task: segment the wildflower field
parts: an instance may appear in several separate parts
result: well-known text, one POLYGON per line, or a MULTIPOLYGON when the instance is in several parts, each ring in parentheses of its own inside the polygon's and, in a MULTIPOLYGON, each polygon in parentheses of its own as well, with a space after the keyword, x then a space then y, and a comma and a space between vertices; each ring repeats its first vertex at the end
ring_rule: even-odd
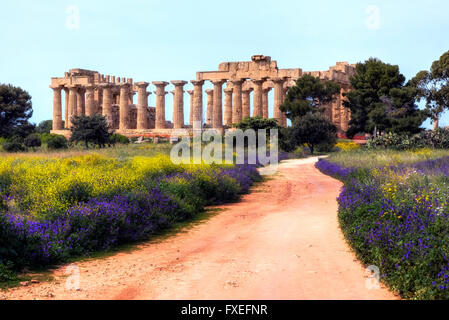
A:
MULTIPOLYGON (((122 150, 116 149, 114 154, 93 153, 36 155, 5 155, 0 158, 0 270, 19 270, 25 267, 39 267, 63 261, 73 256, 86 255, 128 242, 147 239, 160 230, 193 217, 209 205, 237 200, 241 194, 246 193, 254 182, 261 179, 255 165, 174 165, 167 155, 139 156, 145 147, 132 146, 122 150)), ((2 274, 10 274, 6 272, 0 272, 0 282, 9 279, 2 279, 2 274)))
POLYGON ((360 259, 367 265, 377 266, 380 270, 382 281, 406 299, 449 299, 449 151, 424 149, 414 151, 368 150, 355 150, 333 154, 329 158, 319 161, 316 166, 324 173, 336 177, 344 182, 344 187, 339 198, 339 219, 344 234, 360 259))

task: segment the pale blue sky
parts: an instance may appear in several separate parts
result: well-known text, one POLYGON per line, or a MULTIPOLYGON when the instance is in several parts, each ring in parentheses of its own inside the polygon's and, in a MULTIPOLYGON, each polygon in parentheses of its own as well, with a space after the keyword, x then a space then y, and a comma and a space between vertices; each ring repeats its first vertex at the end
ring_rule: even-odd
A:
MULTIPOLYGON (((408 77, 414 76, 418 71, 429 68, 432 62, 449 49, 449 2, 445 0, 411 1, 399 0, 342 1, 322 0, 307 1, 297 0, 229 0, 223 1, 201 0, 188 1, 136 0, 121 1, 87 0, 17 0, 2 2, 0 12, 0 83, 9 83, 26 89, 33 96, 34 115, 33 122, 52 118, 52 91, 48 88, 51 77, 60 76, 73 67, 96 70, 104 74, 129 77, 137 81, 178 80, 193 80, 197 71, 216 70, 220 62, 247 60, 254 54, 268 55, 277 61, 280 68, 301 68, 307 71, 326 70, 337 61, 359 62, 373 56, 393 64, 399 64, 402 72, 408 77), (80 24, 78 29, 67 28, 67 22, 70 17, 66 9, 72 6, 79 8, 80 24), (380 17, 377 27, 365 10, 373 5, 380 9, 380 17)), ((171 119, 171 95, 167 95, 167 118, 171 119)), ((449 116, 445 116, 441 125, 449 125, 449 116)), ((154 94, 149 103, 154 106, 154 94)), ((186 93, 186 104, 190 101, 186 93)))

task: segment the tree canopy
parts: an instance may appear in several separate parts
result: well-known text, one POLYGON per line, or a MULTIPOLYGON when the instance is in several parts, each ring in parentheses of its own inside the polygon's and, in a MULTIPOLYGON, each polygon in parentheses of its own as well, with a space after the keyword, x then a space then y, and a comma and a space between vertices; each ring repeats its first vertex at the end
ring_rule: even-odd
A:
POLYGON ((335 125, 334 125, 320 113, 309 113, 304 116, 295 118, 290 129, 290 143, 295 146, 303 145, 304 144, 308 146, 312 155, 317 145, 324 144, 335 145, 337 129, 335 125))
POLYGON ((0 137, 9 138, 15 136, 25 137, 34 131, 34 126, 28 122, 33 113, 32 107, 31 96, 21 88, 2 84, 0 87, 0 137))
POLYGON ((441 56, 439 60, 433 62, 430 71, 421 71, 408 83, 418 89, 418 100, 425 100, 427 110, 434 123, 434 129, 438 128, 439 118, 444 111, 449 108, 449 51, 441 56))
POLYGON ((269 129, 279 129, 279 125, 275 119, 265 119, 262 117, 258 116, 256 117, 248 117, 244 119, 239 123, 235 125, 235 127, 244 131, 248 129, 258 130, 269 129))
POLYGON ((82 115, 84 116, 76 116, 72 117, 72 125, 71 129, 72 133, 70 140, 70 142, 77 143, 82 141, 85 145, 86 149, 88 149, 90 143, 102 147, 109 143, 111 134, 109 131, 108 123, 105 117, 101 115, 88 116, 82 115))
POLYGON ((358 133, 374 132, 375 137, 378 131, 399 132, 412 134, 421 131, 420 126, 427 117, 427 112, 419 109, 415 102, 418 92, 414 86, 404 84, 406 79, 400 72, 398 66, 388 64, 374 58, 372 58, 362 63, 357 64, 355 75, 351 77, 350 82, 353 89, 346 94, 346 100, 343 105, 351 110, 351 118, 349 125, 348 136, 351 137, 358 133))
POLYGON ((51 131, 53 126, 53 121, 51 120, 47 120, 40 122, 36 128, 36 132, 42 134, 46 133, 49 134, 50 134, 51 131))
POLYGON ((310 75, 305 75, 296 81, 296 86, 289 88, 286 99, 280 108, 284 112, 286 113, 287 118, 292 120, 297 117, 301 117, 311 112, 315 112, 322 111, 321 105, 322 106, 329 103, 334 99, 336 94, 340 93, 340 86, 338 83, 331 81, 325 81, 310 75))

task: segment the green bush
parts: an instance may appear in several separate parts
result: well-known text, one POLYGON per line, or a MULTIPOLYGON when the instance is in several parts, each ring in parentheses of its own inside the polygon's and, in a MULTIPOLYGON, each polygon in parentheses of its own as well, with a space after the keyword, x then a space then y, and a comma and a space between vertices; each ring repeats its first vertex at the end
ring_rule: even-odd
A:
POLYGON ((63 149, 67 149, 68 147, 68 143, 67 139, 63 136, 58 135, 54 135, 52 134, 50 138, 47 141, 47 147, 50 149, 54 150, 63 149))
POLYGON ((17 274, 13 271, 13 267, 12 263, 8 262, 9 263, 4 264, 0 262, 0 282, 16 281, 18 278, 17 274))
POLYGON ((8 141, 4 143, 2 147, 3 147, 4 151, 14 153, 18 152, 22 152, 26 151, 26 149, 24 145, 16 141, 8 141))
POLYGON ((39 136, 41 140, 42 144, 47 144, 50 139, 52 139, 52 134, 48 133, 43 133, 39 134, 39 136))
POLYGON ((387 133, 370 140, 366 146, 369 149, 378 149, 380 148, 398 150, 406 150, 424 148, 447 149, 449 148, 449 130, 447 129, 440 128, 435 131, 425 131, 411 136, 394 133, 387 133))
POLYGON ((113 144, 129 144, 130 142, 129 138, 125 136, 118 134, 112 134, 110 138, 110 143, 113 144))
POLYGON ((31 134, 25 138, 24 143, 26 147, 32 148, 36 148, 41 146, 42 144, 42 142, 38 134, 31 134))

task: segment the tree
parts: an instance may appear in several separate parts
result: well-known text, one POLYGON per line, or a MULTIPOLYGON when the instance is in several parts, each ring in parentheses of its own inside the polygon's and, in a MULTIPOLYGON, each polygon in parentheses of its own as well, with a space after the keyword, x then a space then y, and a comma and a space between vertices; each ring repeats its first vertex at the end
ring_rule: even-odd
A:
POLYGON ((111 133, 110 133, 107 121, 105 117, 100 115, 88 116, 74 116, 72 119, 72 129, 71 127, 72 134, 69 142, 77 143, 83 141, 87 150, 89 146, 89 143, 93 143, 94 145, 98 145, 100 148, 105 146, 110 140, 111 133))
POLYGON ((11 85, 0 85, 0 137, 4 137, 8 138, 16 135, 18 136, 25 137, 34 130, 34 126, 29 123, 28 121, 31 117, 33 113, 32 107, 31 96, 25 91, 18 87, 15 87, 11 85))
POLYGON ((340 86, 336 82, 330 81, 325 81, 310 75, 305 75, 296 81, 296 85, 288 90, 286 99, 280 108, 284 113, 285 111, 287 117, 292 120, 297 117, 301 117, 311 112, 323 111, 321 107, 333 101, 335 97, 335 95, 340 93, 340 86))
POLYGON ((290 129, 290 141, 297 146, 304 144, 310 148, 311 154, 314 154, 316 146, 322 144, 335 145, 337 129, 335 125, 334 125, 321 114, 317 113, 309 113, 304 116, 295 118, 290 129))
MULTIPOLYGON (((234 125, 237 129, 241 129, 243 131, 250 130, 254 130, 256 133, 256 147, 258 147, 260 143, 258 135, 258 130, 266 130, 275 129, 280 130, 281 127, 278 124, 276 119, 266 119, 257 115, 256 117, 248 117, 244 119, 239 123, 234 125)), ((267 142, 270 137, 270 133, 267 131, 267 142)), ((246 142, 245 141, 245 146, 248 146, 246 142)))
POLYGON ((362 63, 357 64, 355 75, 351 77, 350 82, 353 89, 346 94, 346 101, 343 102, 345 107, 351 110, 351 118, 347 135, 351 137, 358 133, 362 133, 373 132, 375 137, 378 131, 403 132, 412 134, 420 131, 420 127, 427 116, 427 112, 420 110, 415 102, 417 91, 413 86, 405 85, 405 78, 399 71, 399 67, 385 63, 375 58, 372 58, 362 63))
POLYGON ((439 127, 439 118, 444 111, 449 108, 449 51, 441 56, 439 60, 433 62, 430 71, 421 71, 408 83, 412 86, 416 87, 418 91, 418 96, 417 94, 418 101, 425 100, 427 110, 434 124, 434 131, 439 127))
POLYGON ((40 122, 38 126, 36 128, 36 132, 40 134, 42 134, 47 133, 45 134, 50 134, 51 131, 53 126, 53 121, 51 120, 47 120, 40 122))
POLYGON ((275 129, 279 129, 279 126, 276 120, 277 119, 265 119, 262 117, 259 116, 255 117, 248 117, 244 119, 243 120, 243 121, 235 125, 235 127, 244 131, 248 129, 252 129, 256 131, 266 129, 264 130, 275 129))

